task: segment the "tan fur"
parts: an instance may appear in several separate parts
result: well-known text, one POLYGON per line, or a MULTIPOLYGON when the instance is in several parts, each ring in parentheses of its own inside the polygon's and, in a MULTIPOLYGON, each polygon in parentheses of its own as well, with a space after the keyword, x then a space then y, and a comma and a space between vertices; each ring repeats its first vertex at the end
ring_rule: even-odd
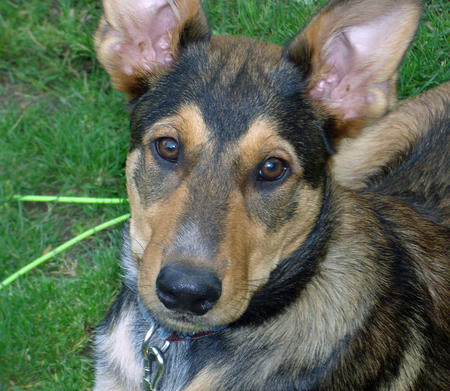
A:
POLYGON ((203 147, 208 140, 208 133, 198 108, 193 105, 184 105, 175 116, 166 117, 162 120, 155 123, 145 133, 143 140, 143 145, 148 144, 153 140, 164 137, 170 137, 176 139, 182 139, 183 143, 190 154, 195 150, 203 147))
POLYGON ((241 170, 243 175, 247 174, 257 164, 269 156, 274 156, 286 160, 294 171, 295 175, 301 176, 303 170, 292 145, 288 142, 280 137, 276 125, 263 118, 254 122, 249 130, 239 142, 241 170))
POLYGON ((405 205, 397 206, 395 212, 391 221, 409 228, 404 228, 401 233, 401 238, 412 257, 415 269, 419 277, 422 284, 427 287, 427 291, 429 295, 429 303, 427 303, 436 325, 444 330, 448 329, 450 325, 450 291, 448 288, 450 281, 450 271, 449 242, 446 237, 441 236, 433 222, 411 214, 411 209, 405 205), (424 231, 428 235, 423 235, 424 231))
POLYGON ((399 103, 398 107, 382 119, 373 125, 364 129, 358 139, 347 139, 342 141, 337 153, 331 160, 331 169, 336 179, 342 184, 354 189, 365 187, 365 180, 371 176, 378 173, 382 167, 387 166, 403 152, 408 150, 424 132, 428 130, 427 122, 438 113, 447 110, 444 99, 450 100, 450 81, 418 96, 399 103))

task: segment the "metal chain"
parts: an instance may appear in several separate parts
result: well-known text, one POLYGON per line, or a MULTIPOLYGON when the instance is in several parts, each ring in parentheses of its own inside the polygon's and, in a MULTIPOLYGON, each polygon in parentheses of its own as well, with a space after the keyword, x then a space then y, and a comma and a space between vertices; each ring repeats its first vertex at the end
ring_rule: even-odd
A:
POLYGON ((158 383, 164 371, 164 368, 166 363, 164 355, 170 345, 170 341, 165 340, 162 347, 150 346, 150 340, 156 329, 155 323, 152 323, 150 328, 147 332, 143 342, 142 351, 144 362, 144 369, 143 386, 146 391, 157 391, 158 383))

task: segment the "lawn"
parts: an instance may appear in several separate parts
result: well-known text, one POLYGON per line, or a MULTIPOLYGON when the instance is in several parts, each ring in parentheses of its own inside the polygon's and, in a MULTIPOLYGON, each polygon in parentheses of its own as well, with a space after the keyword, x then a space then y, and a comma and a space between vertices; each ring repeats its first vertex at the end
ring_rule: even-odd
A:
MULTIPOLYGON (((100 0, 1 0, 0 8, 0 281, 21 267, 67 240, 89 228, 127 212, 127 205, 78 205, 8 201, 13 194, 44 194, 109 197, 125 197, 124 163, 128 146, 128 122, 123 95, 112 90, 108 77, 96 61, 91 38, 101 11, 100 0)), ((91 237, 24 276, 0 291, 0 390, 86 390, 92 388, 93 372, 91 353, 92 332, 104 314, 120 286, 119 256, 121 228, 117 226, 91 237)), ((318 1, 207 0, 205 6, 215 33, 244 35, 286 44, 317 8, 318 1)), ((416 41, 404 60, 399 84, 401 98, 418 94, 449 79, 450 26, 449 3, 444 0, 426 1, 422 24, 416 41)))

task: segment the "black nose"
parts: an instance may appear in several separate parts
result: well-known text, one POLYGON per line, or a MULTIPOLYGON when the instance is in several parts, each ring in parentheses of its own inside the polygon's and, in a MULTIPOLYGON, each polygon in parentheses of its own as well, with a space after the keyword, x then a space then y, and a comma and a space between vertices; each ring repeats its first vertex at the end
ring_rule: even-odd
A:
POLYGON ((161 270, 156 281, 157 295, 166 308, 182 312, 189 312, 198 315, 202 315, 209 311, 217 302, 221 293, 221 283, 217 276, 212 272, 203 268, 177 263, 172 263, 161 270))

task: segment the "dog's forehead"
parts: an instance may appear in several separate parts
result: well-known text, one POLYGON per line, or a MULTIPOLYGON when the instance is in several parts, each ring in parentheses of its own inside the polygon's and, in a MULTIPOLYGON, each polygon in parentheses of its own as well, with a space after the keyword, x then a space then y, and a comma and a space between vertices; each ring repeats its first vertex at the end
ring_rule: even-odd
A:
MULTIPOLYGON (((249 129, 249 124, 261 115, 279 117, 289 108, 301 106, 303 100, 304 86, 302 75, 298 72, 294 65, 283 59, 281 48, 245 38, 225 37, 213 37, 210 42, 193 45, 182 52, 178 62, 168 74, 160 78, 146 94, 141 98, 133 116, 134 122, 140 130, 148 128, 156 121, 165 116, 174 115, 183 105, 194 104, 199 107, 208 129, 224 142, 237 139, 249 129)), ((293 115, 293 109, 288 114, 293 115)))

